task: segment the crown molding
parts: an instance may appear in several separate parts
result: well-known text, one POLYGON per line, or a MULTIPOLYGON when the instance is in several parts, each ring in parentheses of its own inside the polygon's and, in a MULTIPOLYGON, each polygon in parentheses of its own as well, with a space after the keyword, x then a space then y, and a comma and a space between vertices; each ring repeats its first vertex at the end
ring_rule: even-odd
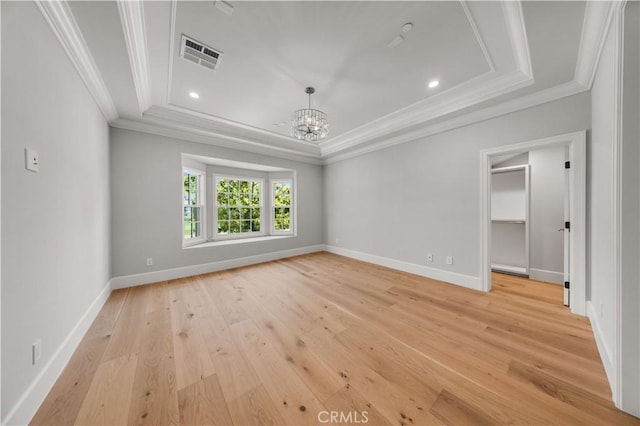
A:
POLYGON ((528 77, 533 78, 533 74, 524 18, 520 0, 516 1, 506 1, 501 3, 506 23, 507 30, 513 50, 517 68, 528 77))
POLYGON ((486 73, 452 88, 406 108, 394 112, 388 115, 352 130, 344 134, 320 143, 322 156, 329 156, 343 150, 350 149, 362 144, 408 127, 420 125, 434 119, 477 104, 527 86, 533 84, 533 79, 518 70, 505 73, 486 73))
POLYGON ((460 0, 461 6, 466 16, 468 21, 486 61, 490 71, 493 72, 496 70, 492 59, 489 53, 486 45, 480 33, 474 18, 467 4, 467 0, 460 0))
POLYGON ((586 5, 580 44, 576 66, 574 80, 582 85, 589 90, 591 89, 603 47, 605 43, 609 28, 612 22, 615 12, 624 6, 624 2, 620 1, 589 1, 586 5))
POLYGON ((139 106, 140 114, 144 113, 152 105, 152 100, 149 65, 143 5, 143 2, 139 0, 127 0, 129 1, 117 0, 117 6, 121 21, 135 88, 139 106))
POLYGON ((145 118, 154 118, 183 125, 188 125, 198 129, 202 129, 209 132, 223 137, 225 135, 236 140, 244 140, 256 142, 269 146, 295 150, 296 151, 319 155, 320 150, 317 143, 299 140, 292 137, 214 116, 175 105, 157 106, 153 105, 144 115, 145 118))
POLYGON ((70 9, 66 1, 57 1, 35 0, 36 4, 59 41, 91 94, 108 122, 112 122, 118 118, 118 112, 91 53, 70 9))
POLYGON ((574 81, 565 83, 496 105, 466 114, 443 122, 425 126, 419 129, 387 139, 382 139, 360 148, 345 152, 340 152, 333 155, 323 156, 325 165, 363 155, 372 152, 409 142, 454 129, 539 105, 583 92, 587 90, 584 86, 574 81))
POLYGON ((280 147, 217 133, 191 125, 169 120, 146 116, 141 119, 132 119, 120 118, 111 123, 111 127, 140 132, 194 142, 201 143, 253 153, 319 165, 323 164, 317 146, 314 152, 306 152, 299 149, 280 147))

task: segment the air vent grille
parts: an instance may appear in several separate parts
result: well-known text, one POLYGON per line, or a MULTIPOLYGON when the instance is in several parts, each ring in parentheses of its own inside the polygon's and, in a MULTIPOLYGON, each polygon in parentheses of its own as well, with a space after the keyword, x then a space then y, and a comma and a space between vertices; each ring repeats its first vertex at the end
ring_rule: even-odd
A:
POLYGON ((211 47, 205 45, 187 36, 182 35, 181 52, 181 56, 185 59, 211 70, 215 70, 222 56, 222 52, 218 51, 211 47))

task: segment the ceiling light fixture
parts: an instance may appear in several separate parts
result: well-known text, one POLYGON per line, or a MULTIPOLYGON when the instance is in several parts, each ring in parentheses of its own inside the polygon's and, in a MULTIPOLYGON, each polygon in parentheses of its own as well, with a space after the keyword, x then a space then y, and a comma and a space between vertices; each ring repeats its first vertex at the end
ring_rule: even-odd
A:
POLYGON ((316 90, 312 87, 307 87, 305 90, 309 97, 309 107, 305 109, 300 109, 294 112, 292 120, 292 135, 298 139, 315 142, 325 138, 328 134, 328 119, 326 113, 316 109, 311 109, 311 96, 316 90))
POLYGON ((439 81, 437 80, 432 80, 432 81, 428 83, 428 87, 432 89, 438 86, 439 85, 439 81))
POLYGON ((191 92, 190 91, 189 96, 194 99, 199 99, 200 96, 199 95, 197 92, 191 92))

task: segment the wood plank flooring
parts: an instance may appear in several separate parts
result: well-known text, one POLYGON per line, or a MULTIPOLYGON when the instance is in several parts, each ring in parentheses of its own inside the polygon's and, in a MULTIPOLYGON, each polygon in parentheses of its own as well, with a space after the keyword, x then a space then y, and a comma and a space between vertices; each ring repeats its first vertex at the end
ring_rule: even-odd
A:
POLYGON ((32 424, 174 425, 235 424, 391 424, 408 426, 428 424, 478 425, 483 424, 640 424, 640 420, 615 409, 588 319, 572 315, 562 304, 562 287, 499 274, 493 275, 493 292, 482 293, 326 253, 317 253, 273 262, 113 292, 58 381, 32 420, 32 424))

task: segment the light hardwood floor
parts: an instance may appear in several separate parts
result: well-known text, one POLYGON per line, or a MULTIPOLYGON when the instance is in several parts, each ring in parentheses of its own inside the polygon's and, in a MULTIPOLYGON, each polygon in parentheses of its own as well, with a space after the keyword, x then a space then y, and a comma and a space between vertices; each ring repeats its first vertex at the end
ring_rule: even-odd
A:
POLYGON ((122 290, 114 291, 63 373, 34 418, 32 424, 192 424, 318 424, 331 419, 331 411, 342 413, 344 423, 413 425, 428 424, 640 424, 640 420, 615 410, 588 320, 571 314, 561 303, 561 287, 495 273, 492 293, 482 293, 326 253, 318 253, 264 264, 122 290))

